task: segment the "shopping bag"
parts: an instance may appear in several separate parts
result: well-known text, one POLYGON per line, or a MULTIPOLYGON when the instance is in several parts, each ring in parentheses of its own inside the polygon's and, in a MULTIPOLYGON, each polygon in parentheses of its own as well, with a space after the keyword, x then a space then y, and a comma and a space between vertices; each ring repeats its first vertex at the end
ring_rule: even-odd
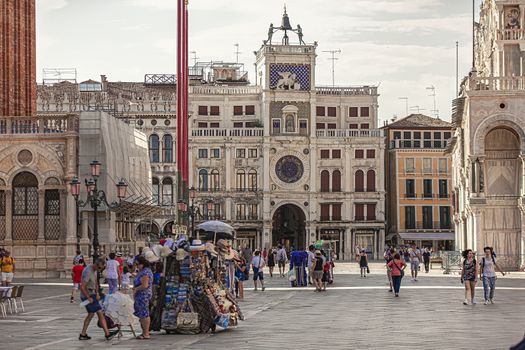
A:
POLYGON ((177 329, 176 329, 178 333, 189 334, 196 334, 200 332, 199 315, 194 310, 190 301, 186 301, 183 307, 177 316, 177 329))
POLYGON ((294 282, 296 279, 295 270, 290 270, 287 275, 288 279, 290 282, 294 282))

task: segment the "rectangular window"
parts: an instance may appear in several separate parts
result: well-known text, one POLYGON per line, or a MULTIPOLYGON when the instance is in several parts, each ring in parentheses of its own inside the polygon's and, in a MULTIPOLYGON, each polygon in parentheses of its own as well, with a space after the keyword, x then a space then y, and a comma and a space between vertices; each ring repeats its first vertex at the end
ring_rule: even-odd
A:
POLYGON ((209 124, 210 126, 210 128, 219 128, 219 125, 221 125, 217 122, 213 122, 209 124))
POLYGON ((300 119, 299 122, 299 134, 302 135, 308 135, 308 121, 304 119, 300 119))
POLYGON ((423 229, 433 229, 433 207, 431 206, 423 206, 422 208, 423 222, 423 229))
POLYGON ((251 122, 246 122, 245 125, 246 128, 254 128, 259 127, 260 123, 257 121, 249 121, 251 122))
POLYGON ((440 214, 440 228, 443 229, 450 229, 451 227, 450 208, 449 206, 442 206, 439 208, 440 214))
POLYGON ((369 117, 370 115, 369 111, 369 107, 361 107, 360 109, 361 113, 360 116, 363 117, 369 117))
POLYGON ((363 204, 355 204, 355 221, 364 221, 365 219, 364 209, 365 205, 363 204))
POLYGON ((423 173, 426 174, 431 174, 432 172, 432 158, 423 158, 423 173))
POLYGON ((375 157, 375 151, 374 149, 370 149, 366 151, 366 157, 370 159, 376 158, 375 157))
POLYGON ((236 204, 236 216, 237 220, 246 220, 246 205, 244 204, 236 204))
POLYGON ((200 159, 204 159, 208 158, 208 149, 199 149, 198 152, 198 158, 200 159))
POLYGON ((444 132, 444 139, 447 140, 451 138, 451 132, 444 132))
POLYGON ((401 132, 397 131, 393 133, 393 136, 395 140, 401 139, 401 132))
POLYGON ((208 123, 204 122, 199 122, 198 124, 198 128, 206 128, 208 127, 208 123))
POLYGON ((332 158, 335 159, 340 159, 341 157, 341 150, 332 150, 332 158))
POLYGON ((208 114, 208 107, 206 106, 198 106, 198 115, 203 116, 207 116, 208 114))
POLYGON ((326 128, 325 123, 316 123, 316 129, 324 129, 326 128))
POLYGON ((413 179, 406 179, 405 182, 405 197, 408 198, 414 198, 416 197, 415 190, 415 180, 413 179))
POLYGON ((233 125, 234 128, 243 128, 243 122, 234 122, 233 125))
POLYGON ((440 158, 438 162, 438 167, 440 175, 441 174, 446 174, 448 171, 448 159, 446 158, 440 158))
POLYGON ((281 123, 279 119, 274 119, 272 122, 272 129, 273 134, 280 134, 281 127, 281 123))
POLYGON ((449 197, 448 190, 448 181, 445 179, 441 179, 443 180, 439 180, 439 198, 447 198, 449 197))
POLYGON ((218 148, 213 148, 215 149, 211 149, 210 154, 211 152, 211 158, 216 158, 216 159, 220 158, 220 149, 218 148))
POLYGON ((330 205, 328 204, 322 204, 320 205, 321 209, 321 216, 320 220, 323 221, 329 221, 330 219, 330 205))
POLYGON ((258 154, 258 149, 254 148, 250 148, 249 150, 248 148, 248 157, 251 158, 257 158, 258 154))
POLYGON ((249 207, 248 218, 250 220, 257 220, 258 218, 258 205, 256 204, 249 204, 248 207, 249 207))
POLYGON ((234 106, 233 110, 234 110, 233 114, 236 116, 240 116, 243 115, 243 106, 234 106))
POLYGON ((367 123, 362 123, 361 125, 360 123, 360 128, 363 129, 369 129, 369 124, 367 123))
POLYGON ((432 179, 424 179, 423 182, 423 197, 426 198, 432 198, 432 179))
POLYGON ((407 131, 409 132, 404 131, 406 132, 403 132, 403 139, 408 140, 412 139, 411 138, 411 132, 407 131))
POLYGON ((356 149, 355 152, 355 158, 358 159, 363 159, 364 157, 364 150, 360 149, 356 149))
POLYGON ((236 149, 236 158, 246 158, 246 149, 236 149))
POLYGON ((405 206, 405 228, 408 229, 415 229, 416 227, 416 220, 415 222, 416 215, 415 210, 415 206, 405 206))
POLYGON ((349 107, 349 117, 358 117, 358 107, 349 107))
POLYGON ((220 115, 220 111, 219 106, 210 106, 210 115, 212 116, 216 116, 220 115))
POLYGON ((413 132, 413 138, 416 139, 421 139, 421 132, 413 132))
POLYGON ((424 132, 424 142, 423 144, 424 148, 432 148, 431 133, 432 132, 424 132))
POLYGON ((245 115, 255 115, 255 106, 253 105, 246 105, 245 108, 245 115))
POLYGON ((349 129, 358 129, 358 124, 349 124, 349 129))
POLYGON ((330 157, 330 151, 328 150, 321 150, 320 155, 321 159, 329 159, 330 157))
POLYGON ((338 203, 336 204, 332 204, 332 220, 337 221, 341 221, 342 219, 341 212, 342 204, 338 203))
POLYGON ((336 129, 337 127, 338 126, 334 123, 328 123, 327 125, 327 129, 336 129))
POLYGON ((325 107, 319 106, 317 106, 316 109, 316 116, 320 117, 324 117, 325 115, 325 107))
POLYGON ((366 205, 367 209, 367 215, 366 219, 369 221, 373 221, 376 220, 376 204, 374 203, 372 204, 368 204, 366 205))
POLYGON ((327 107, 327 116, 330 117, 336 117, 337 112, 337 108, 335 107, 327 107))
POLYGON ((405 172, 408 173, 414 173, 415 171, 415 158, 405 158, 405 172))

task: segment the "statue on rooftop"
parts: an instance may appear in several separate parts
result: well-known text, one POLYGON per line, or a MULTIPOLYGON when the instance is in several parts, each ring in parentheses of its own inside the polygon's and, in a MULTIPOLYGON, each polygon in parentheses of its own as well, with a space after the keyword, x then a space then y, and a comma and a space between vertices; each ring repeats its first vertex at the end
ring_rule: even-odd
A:
POLYGON ((268 31, 268 37, 267 41, 271 46, 272 37, 274 33, 277 29, 273 26, 273 23, 271 23, 268 31))
POLYGON ((303 34, 301 26, 298 23, 297 28, 297 33, 299 40, 299 44, 301 44, 306 45, 306 44, 303 39, 303 34))

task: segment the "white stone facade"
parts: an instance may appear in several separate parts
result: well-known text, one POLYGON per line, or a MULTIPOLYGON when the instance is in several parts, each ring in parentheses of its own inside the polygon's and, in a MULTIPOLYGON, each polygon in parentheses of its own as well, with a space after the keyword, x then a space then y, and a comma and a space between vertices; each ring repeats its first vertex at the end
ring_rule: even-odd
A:
POLYGON ((469 248, 481 253, 484 246, 493 246, 501 260, 511 268, 518 268, 523 265, 525 250, 525 210, 523 204, 524 189, 525 143, 525 116, 523 112, 525 105, 525 92, 523 64, 525 45, 524 27, 525 1, 490 1, 482 4, 480 24, 477 31, 476 60, 476 69, 463 83, 461 97, 456 100, 453 121, 456 126, 456 141, 453 146, 453 179, 456 192, 455 205, 456 242, 459 249, 469 248))

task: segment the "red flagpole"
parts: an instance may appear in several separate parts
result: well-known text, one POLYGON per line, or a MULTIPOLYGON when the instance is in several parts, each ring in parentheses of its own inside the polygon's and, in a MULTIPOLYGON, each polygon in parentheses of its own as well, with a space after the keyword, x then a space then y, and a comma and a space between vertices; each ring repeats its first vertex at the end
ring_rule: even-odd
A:
POLYGON ((188 66, 188 15, 187 0, 184 0, 183 5, 184 9, 183 16, 183 72, 184 81, 183 90, 183 108, 184 112, 183 119, 183 127, 182 131, 183 135, 183 157, 184 161, 182 166, 183 174, 183 180, 186 185, 186 189, 188 187, 189 173, 189 166, 188 143, 188 113, 189 109, 188 92, 188 82, 189 84, 188 75, 189 71, 188 66))

